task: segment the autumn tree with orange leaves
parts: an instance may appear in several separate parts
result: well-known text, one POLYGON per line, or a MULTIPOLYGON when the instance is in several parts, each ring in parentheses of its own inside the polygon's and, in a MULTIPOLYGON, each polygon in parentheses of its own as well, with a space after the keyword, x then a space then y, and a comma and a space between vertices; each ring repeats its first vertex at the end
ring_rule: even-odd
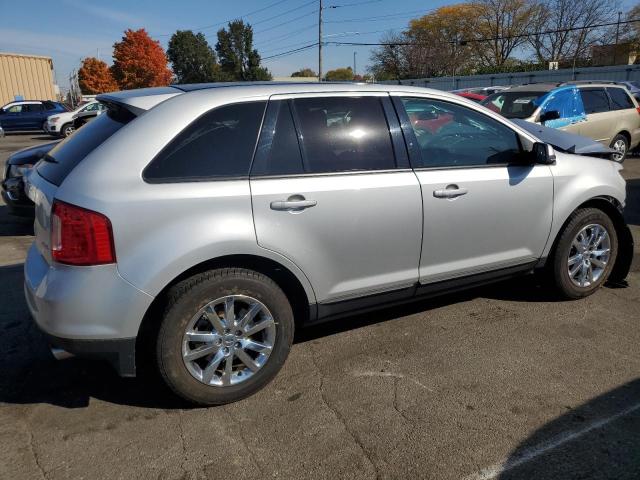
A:
POLYGON ((119 89, 118 85, 114 79, 106 63, 94 57, 88 57, 83 60, 78 73, 78 83, 83 94, 91 95, 96 94, 115 91, 119 89))
POLYGON ((168 62, 166 54, 158 41, 152 39, 144 29, 135 30, 127 29, 121 41, 114 44, 113 62, 111 72, 121 89, 131 89, 148 87, 165 86, 172 81, 172 71, 167 67, 168 62))

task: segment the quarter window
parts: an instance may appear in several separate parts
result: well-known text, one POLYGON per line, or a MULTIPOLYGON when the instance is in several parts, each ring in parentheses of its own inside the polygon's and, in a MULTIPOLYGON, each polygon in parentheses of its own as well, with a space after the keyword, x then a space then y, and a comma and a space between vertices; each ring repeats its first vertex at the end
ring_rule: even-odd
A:
POLYGON ((591 114, 605 112, 609 111, 609 100, 607 94, 603 88, 580 89, 586 114, 591 114))
POLYGON ((304 156, 304 167, 306 173, 319 173, 349 171, 394 169, 396 166, 389 128, 380 99, 376 97, 326 97, 294 99, 293 103, 299 124, 304 156))
POLYGON ((466 107, 442 101, 420 98, 403 98, 402 100, 420 148, 421 163, 415 168, 471 166, 511 163, 516 160, 521 150, 517 133, 496 120, 466 107))
POLYGON ((215 109, 203 115, 187 127, 172 140, 144 171, 144 178, 149 181, 182 181, 244 176, 248 175, 251 161, 266 102, 252 102, 233 104, 215 109))
POLYGON ((622 88, 606 88, 607 91, 610 97, 611 101, 611 110, 621 110, 625 109, 636 108, 632 101, 628 93, 622 88))

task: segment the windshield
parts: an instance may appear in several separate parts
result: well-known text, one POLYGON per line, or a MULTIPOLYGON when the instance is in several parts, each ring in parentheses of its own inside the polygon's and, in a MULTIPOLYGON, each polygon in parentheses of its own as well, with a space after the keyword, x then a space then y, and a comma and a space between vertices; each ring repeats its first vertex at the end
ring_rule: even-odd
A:
POLYGON ((495 92, 480 103, 489 109, 502 115, 507 118, 517 118, 524 119, 530 117, 535 111, 537 107, 535 100, 544 95, 547 92, 509 91, 495 92))

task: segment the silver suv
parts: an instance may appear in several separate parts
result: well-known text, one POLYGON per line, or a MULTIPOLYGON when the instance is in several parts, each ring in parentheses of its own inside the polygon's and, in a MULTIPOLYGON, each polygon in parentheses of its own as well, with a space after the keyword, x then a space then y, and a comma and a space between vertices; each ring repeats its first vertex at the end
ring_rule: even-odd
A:
POLYGON ((35 238, 25 265, 25 294, 33 317, 55 347, 79 355, 91 355, 110 359, 121 375, 132 376, 144 361, 151 359, 168 385, 179 395, 196 404, 212 405, 234 401, 256 392, 274 377, 287 358, 296 327, 539 270, 564 298, 579 298, 591 294, 607 280, 623 280, 628 272, 633 244, 621 213, 625 199, 625 184, 617 162, 559 152, 509 120, 457 95, 405 86, 345 84, 266 84, 187 85, 99 95, 109 111, 59 144, 37 164, 26 188, 36 204, 35 238))

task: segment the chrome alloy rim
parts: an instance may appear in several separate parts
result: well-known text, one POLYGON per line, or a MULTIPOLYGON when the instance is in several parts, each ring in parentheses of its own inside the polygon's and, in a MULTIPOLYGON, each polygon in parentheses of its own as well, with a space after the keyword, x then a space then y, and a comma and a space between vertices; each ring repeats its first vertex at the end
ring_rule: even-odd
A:
POLYGON ((614 143, 612 147, 616 152, 612 156, 615 161, 619 161, 623 159, 626 152, 626 143, 624 140, 620 139, 615 142, 614 143))
POLYGON ((568 269, 569 277, 574 285, 581 287, 588 287, 599 281, 605 270, 610 257, 611 250, 610 237, 606 229, 598 224, 591 224, 582 228, 572 242, 568 258, 568 269))
POLYGON ((185 366, 194 378, 207 385, 224 387, 237 384, 249 379, 265 365, 273 349, 276 336, 276 322, 266 306, 256 299, 242 295, 229 295, 210 302, 194 315, 187 326, 182 343, 182 355, 185 366))

